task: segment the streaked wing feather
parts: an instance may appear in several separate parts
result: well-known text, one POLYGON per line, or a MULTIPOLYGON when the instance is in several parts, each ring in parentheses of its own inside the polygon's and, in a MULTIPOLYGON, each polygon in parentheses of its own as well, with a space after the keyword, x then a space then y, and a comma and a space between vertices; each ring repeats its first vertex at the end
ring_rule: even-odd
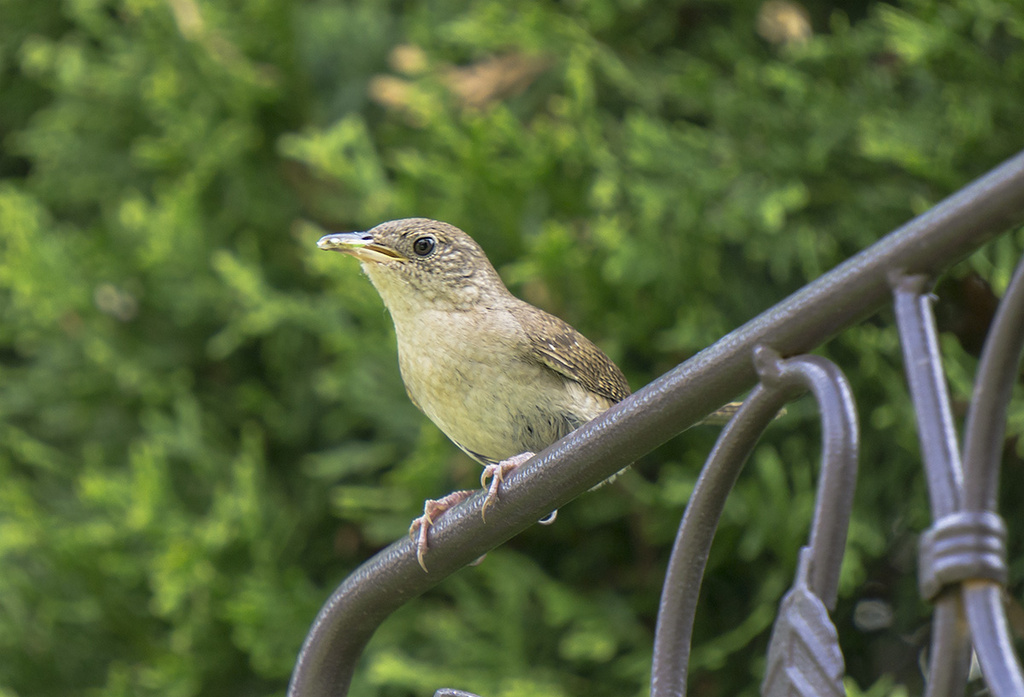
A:
POLYGON ((548 367, 567 378, 579 383, 590 391, 617 402, 631 395, 629 385, 621 371, 598 347, 563 320, 525 303, 512 311, 529 338, 531 355, 548 367))

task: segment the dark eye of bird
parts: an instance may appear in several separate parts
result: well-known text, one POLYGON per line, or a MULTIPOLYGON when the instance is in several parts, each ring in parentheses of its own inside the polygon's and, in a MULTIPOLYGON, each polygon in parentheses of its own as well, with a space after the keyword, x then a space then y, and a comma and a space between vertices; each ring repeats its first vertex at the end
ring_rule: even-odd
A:
POLYGON ((435 248, 435 241, 433 237, 427 236, 423 236, 415 240, 413 244, 413 251, 420 256, 428 256, 435 248))

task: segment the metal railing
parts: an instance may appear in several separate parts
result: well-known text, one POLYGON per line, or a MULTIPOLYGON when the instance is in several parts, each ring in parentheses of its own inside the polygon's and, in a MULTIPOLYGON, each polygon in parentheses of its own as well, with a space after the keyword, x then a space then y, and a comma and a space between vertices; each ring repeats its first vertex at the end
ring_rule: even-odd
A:
MULTIPOLYGON (((345 696, 354 668, 370 636, 391 612, 700 420, 740 392, 754 389, 723 432, 704 467, 683 518, 666 576, 656 630, 651 697, 684 696, 693 616, 712 536, 726 497, 748 455, 780 406, 809 390, 821 414, 823 446, 816 510, 807 547, 802 550, 796 580, 782 602, 770 642, 762 695, 843 695, 844 662, 828 610, 834 607, 854 488, 858 445, 857 419, 848 384, 838 367, 825 359, 803 354, 883 307, 893 303, 916 415, 934 523, 921 537, 919 561, 921 595, 935 603, 927 696, 963 694, 973 645, 991 693, 997 697, 1024 696, 1024 678, 1010 641, 1001 598, 1006 578, 1005 528, 994 507, 1006 411, 1024 343, 1024 263, 1019 266, 994 320, 980 364, 961 459, 939 356, 929 288, 937 275, 1003 231, 1024 221, 1024 153, 1019 154, 725 337, 533 458, 508 476, 500 498, 482 522, 480 494, 448 512, 432 528, 429 574, 418 566, 413 542, 402 538, 361 566, 338 587, 314 621, 293 671, 289 692, 294 697, 345 696)), ((468 694, 452 690, 438 690, 443 695, 468 694)))

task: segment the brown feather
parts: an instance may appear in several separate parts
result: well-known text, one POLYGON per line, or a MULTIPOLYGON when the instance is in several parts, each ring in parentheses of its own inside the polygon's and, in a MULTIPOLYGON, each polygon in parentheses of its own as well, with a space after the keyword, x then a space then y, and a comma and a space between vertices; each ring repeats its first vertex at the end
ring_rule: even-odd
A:
POLYGON ((528 337, 532 356, 545 365, 565 377, 579 383, 588 390, 616 402, 620 401, 631 394, 629 385, 619 368, 593 343, 566 322, 527 303, 521 303, 512 309, 512 313, 528 337))

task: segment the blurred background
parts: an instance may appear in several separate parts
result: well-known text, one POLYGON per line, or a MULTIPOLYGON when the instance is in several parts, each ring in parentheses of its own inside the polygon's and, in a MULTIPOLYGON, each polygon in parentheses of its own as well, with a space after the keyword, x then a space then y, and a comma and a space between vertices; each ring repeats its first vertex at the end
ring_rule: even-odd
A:
MULTIPOLYGON (((514 293, 568 320, 610 354, 637 389, 1024 147, 1024 5, 1000 1, 580 0, 319 1, 274 0, 0 0, 0 695, 281 695, 306 631, 322 602, 351 570, 405 532, 425 499, 475 484, 479 470, 409 403, 399 377, 390 318, 355 260, 316 251, 317 228, 358 231, 400 216, 446 219, 476 236, 514 293)), ((530 530, 396 613, 375 636, 357 673, 353 695, 422 696, 448 685, 490 696, 646 695, 660 583, 675 529, 717 430, 698 427, 658 449, 618 481, 565 507, 555 526, 530 530)), ((822 347, 850 376, 863 425, 862 461, 836 618, 853 694, 901 695, 919 692, 929 609, 916 595, 916 536, 930 521, 892 314, 886 311, 822 347)), ((695 630, 690 692, 704 696, 756 695, 772 619, 807 534, 818 464, 819 434, 814 409, 802 401, 774 425, 739 480, 712 551, 695 630)), ((939 284, 937 314, 958 418, 963 416, 981 340, 1024 244, 1020 229, 955 267, 939 284)), ((1021 616, 1024 404, 1016 400, 1009 428, 1001 507, 1011 526, 1011 610, 1021 616)))

